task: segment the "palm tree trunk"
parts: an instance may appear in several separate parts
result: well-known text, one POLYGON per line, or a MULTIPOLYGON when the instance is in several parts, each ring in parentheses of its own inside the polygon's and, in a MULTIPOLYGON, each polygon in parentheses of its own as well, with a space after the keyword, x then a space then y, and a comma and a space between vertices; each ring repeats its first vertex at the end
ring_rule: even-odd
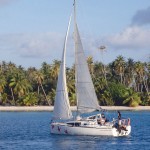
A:
POLYGON ((106 75, 106 69, 104 64, 103 66, 104 76, 106 83, 106 85, 108 85, 106 75))
POLYGON ((39 94, 39 84, 38 86, 38 96, 39 94))
POLYGON ((123 81, 123 76, 121 72, 120 74, 121 81, 121 85, 123 81))
POLYGON ((140 89, 141 87, 140 92, 144 91, 143 90, 143 85, 142 80, 143 82, 143 77, 140 73, 139 75, 140 77, 140 86, 141 84, 140 89))
POLYGON ((147 81, 144 81, 144 85, 147 93, 149 92, 147 83, 145 82, 147 81))
POLYGON ((13 100, 15 103, 13 91, 11 87, 10 87, 13 100))
POLYGON ((141 85, 140 87, 140 91, 142 94, 143 90, 143 84, 139 84, 141 85))
POLYGON ((50 105, 50 103, 47 98, 45 91, 41 83, 40 85, 44 94, 45 98, 49 105, 50 105))

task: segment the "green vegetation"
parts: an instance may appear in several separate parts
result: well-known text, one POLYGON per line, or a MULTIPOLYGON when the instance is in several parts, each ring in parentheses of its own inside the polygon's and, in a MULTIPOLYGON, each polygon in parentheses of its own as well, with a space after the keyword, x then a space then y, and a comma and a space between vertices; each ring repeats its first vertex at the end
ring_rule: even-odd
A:
MULTIPOLYGON (((150 62, 145 63, 139 62, 141 61, 136 62, 131 59, 125 60, 122 56, 118 56, 113 62, 109 64, 104 66, 103 62, 94 62, 92 57, 88 57, 87 61, 89 66, 89 68, 93 81, 98 99, 100 105, 107 105, 111 106, 116 105, 124 105, 134 107, 140 105, 150 105, 150 91, 149 93, 150 85, 150 62)), ((13 62, 6 63, 4 60, 0 65, 0 105, 10 105, 23 106, 46 105, 54 105, 54 102, 56 90, 57 79, 59 71, 60 61, 54 60, 52 64, 48 64, 44 61, 39 70, 33 67, 26 69, 22 68, 22 66, 16 66, 13 62)), ((71 105, 76 105, 75 86, 75 80, 74 73, 75 75, 74 64, 71 68, 67 68, 67 81, 69 96, 70 101, 71 105)))

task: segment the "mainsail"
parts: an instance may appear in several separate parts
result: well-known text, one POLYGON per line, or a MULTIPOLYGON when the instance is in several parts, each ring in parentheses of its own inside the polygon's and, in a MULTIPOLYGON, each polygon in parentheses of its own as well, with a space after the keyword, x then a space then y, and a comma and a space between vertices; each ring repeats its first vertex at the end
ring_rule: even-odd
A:
POLYGON ((65 65, 66 61, 65 62, 66 52, 66 48, 68 36, 70 26, 71 18, 72 14, 70 17, 70 18, 67 31, 65 39, 63 52, 62 56, 61 67, 60 65, 60 70, 58 78, 56 93, 54 106, 53 117, 55 119, 68 119, 72 118, 72 112, 71 112, 69 100, 68 95, 66 83, 66 69, 65 65))
POLYGON ((94 87, 90 74, 88 66, 85 55, 84 54, 83 48, 81 40, 78 29, 76 21, 76 0, 74 0, 74 33, 75 51, 75 62, 76 80, 76 86, 77 104, 77 111, 81 113, 91 112, 95 110, 99 110, 100 108, 99 104, 98 103, 97 98, 94 87))
POLYGON ((75 60, 76 80, 76 84, 77 102, 77 108, 80 113, 92 112, 92 111, 100 109, 97 99, 97 98, 94 87, 90 74, 88 67, 88 66, 85 55, 84 54, 83 48, 80 37, 78 29, 77 24, 75 24, 74 35, 75 33, 74 41, 75 39, 75 60))

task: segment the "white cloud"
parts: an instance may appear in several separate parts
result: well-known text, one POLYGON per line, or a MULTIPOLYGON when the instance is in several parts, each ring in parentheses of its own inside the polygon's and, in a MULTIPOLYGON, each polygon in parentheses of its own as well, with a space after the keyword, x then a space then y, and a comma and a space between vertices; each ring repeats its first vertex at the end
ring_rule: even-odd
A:
MULTIPOLYGON (((1 62, 3 60, 7 62, 11 61, 17 64, 17 65, 21 65, 25 67, 34 66, 38 68, 42 63, 43 62, 45 61, 49 63, 53 63, 51 62, 56 59, 60 61, 62 53, 64 40, 64 35, 63 35, 56 33, 52 33, 48 32, 46 33, 39 33, 33 34, 29 33, 17 34, 7 34, 0 35, 0 58, 1 62)), ((69 53, 73 53, 72 49, 68 48, 69 53)), ((68 54, 67 53, 67 57, 69 55, 70 58, 68 59, 72 60, 72 57, 70 57, 72 55, 68 54)), ((68 42, 68 47, 70 47, 69 43, 68 42)))
POLYGON ((121 32, 115 34, 97 38, 98 37, 92 37, 86 36, 86 38, 81 40, 83 40, 83 45, 86 51, 88 50, 86 57, 90 55, 93 56, 95 60, 102 61, 106 62, 104 63, 109 63, 113 61, 117 56, 121 55, 127 59, 129 58, 133 58, 136 61, 149 61, 150 51, 150 39, 149 37, 150 33, 150 29, 136 26, 132 26, 128 27, 121 32), (106 46, 106 51, 103 53, 103 57, 99 50, 98 48, 103 45, 106 46))
POLYGON ((132 26, 125 29, 125 30, 120 33, 117 34, 106 38, 105 41, 109 45, 112 47, 116 48, 117 49, 129 49, 136 50, 140 49, 138 50, 146 49, 150 49, 150 39, 149 37, 150 33, 150 29, 141 28, 137 26, 132 26))
POLYGON ((62 46, 63 38, 60 34, 54 33, 41 33, 39 34, 19 34, 1 35, 0 38, 0 51, 10 51, 10 54, 19 55, 17 56, 24 57, 35 57, 39 58, 44 57, 48 57, 56 53, 62 46))

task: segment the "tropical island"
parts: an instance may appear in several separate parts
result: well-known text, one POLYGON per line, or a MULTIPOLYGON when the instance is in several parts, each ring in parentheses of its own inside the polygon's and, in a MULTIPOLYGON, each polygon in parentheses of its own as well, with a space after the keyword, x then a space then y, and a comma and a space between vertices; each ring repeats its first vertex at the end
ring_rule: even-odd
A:
MULTIPOLYGON (((150 62, 143 62, 137 61, 137 62, 130 58, 126 61, 123 56, 119 56, 113 61, 107 65, 104 65, 102 62, 94 61, 90 55, 87 59, 88 64, 99 103, 102 106, 126 106, 135 107, 140 105, 143 106, 150 106, 150 91, 149 93, 150 85, 150 62)), ((3 61, 0 65, 0 106, 54 106, 55 93, 60 64, 60 60, 54 60, 52 64, 50 64, 43 62, 40 69, 36 69, 35 67, 30 67, 26 69, 11 62, 7 62, 3 61)), ((69 97, 70 102, 71 106, 76 106, 75 87, 74 81, 75 79, 74 65, 71 67, 67 67, 67 82, 69 97)))

